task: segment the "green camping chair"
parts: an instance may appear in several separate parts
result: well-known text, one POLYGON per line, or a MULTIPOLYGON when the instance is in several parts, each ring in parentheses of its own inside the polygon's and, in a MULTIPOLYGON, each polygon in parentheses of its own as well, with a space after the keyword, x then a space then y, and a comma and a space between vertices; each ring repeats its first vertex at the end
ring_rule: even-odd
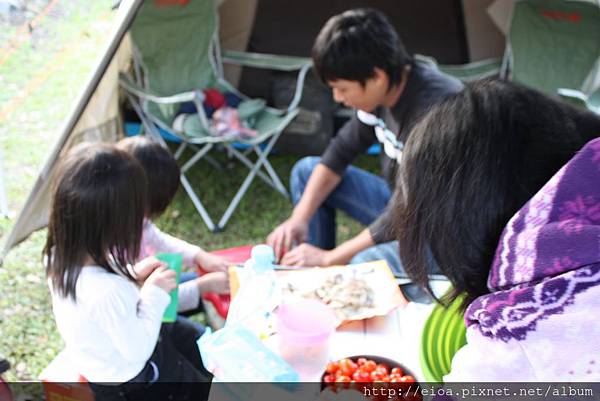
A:
POLYGON ((513 11, 503 59, 489 59, 462 65, 439 65, 432 57, 418 56, 421 60, 436 64, 439 69, 464 81, 470 81, 496 75, 513 80, 554 96, 558 95, 576 104, 600 114, 600 0, 516 0, 513 11))
POLYGON ((235 52, 224 54, 223 61, 249 67, 273 69, 283 71, 298 71, 297 87, 293 98, 286 111, 265 106, 261 99, 248 99, 223 78, 221 54, 218 37, 218 21, 215 0, 194 0, 166 5, 159 2, 147 0, 140 8, 130 28, 134 60, 133 77, 122 74, 119 80, 131 104, 141 120, 145 134, 167 146, 158 129, 162 129, 181 140, 181 144, 174 154, 178 160, 186 149, 193 149, 196 153, 182 165, 181 183, 210 231, 219 231, 223 229, 256 175, 287 198, 288 193, 267 159, 282 131, 297 114, 305 75, 311 67, 310 59, 295 57, 286 57, 235 52), (221 145, 234 157, 248 168, 249 172, 218 223, 214 223, 185 175, 193 166, 217 145, 221 145), (233 93, 244 100, 238 107, 239 116, 257 132, 257 136, 247 139, 219 136, 203 108, 204 94, 203 89, 213 88, 223 93, 233 93), (181 127, 173 128, 173 123, 182 102, 194 102, 197 111, 187 117, 181 127), (246 144, 248 148, 244 153, 233 146, 234 141, 246 144), (254 162, 247 156, 253 151, 257 155, 254 162))
POLYGON ((517 82, 530 86, 550 95, 559 95, 578 104, 584 105, 600 113, 600 3, 596 0, 520 0, 515 3, 511 20, 503 68, 505 76, 517 82))

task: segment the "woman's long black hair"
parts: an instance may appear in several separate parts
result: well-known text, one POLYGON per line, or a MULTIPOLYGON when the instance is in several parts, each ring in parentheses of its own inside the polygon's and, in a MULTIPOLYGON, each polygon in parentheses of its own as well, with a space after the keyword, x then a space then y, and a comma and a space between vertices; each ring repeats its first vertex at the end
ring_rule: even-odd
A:
POLYGON ((600 117, 546 96, 533 90, 502 80, 486 80, 468 85, 463 91, 450 97, 430 111, 414 129, 407 142, 398 179, 398 192, 394 200, 395 214, 392 227, 400 243, 400 256, 408 274, 415 282, 427 287, 427 269, 429 248, 442 271, 452 282, 454 290, 445 301, 450 301, 465 292, 464 307, 481 295, 488 293, 487 278, 501 233, 510 218, 587 142, 600 135, 600 117))
POLYGON ((112 273, 118 273, 134 281, 126 266, 134 263, 139 253, 144 218, 146 211, 146 197, 147 187, 145 174, 140 164, 128 153, 112 145, 96 143, 79 145, 72 149, 59 166, 54 180, 47 239, 44 251, 47 275, 50 279, 54 290, 64 297, 70 297, 76 301, 76 283, 82 268, 88 257, 97 265, 112 273))

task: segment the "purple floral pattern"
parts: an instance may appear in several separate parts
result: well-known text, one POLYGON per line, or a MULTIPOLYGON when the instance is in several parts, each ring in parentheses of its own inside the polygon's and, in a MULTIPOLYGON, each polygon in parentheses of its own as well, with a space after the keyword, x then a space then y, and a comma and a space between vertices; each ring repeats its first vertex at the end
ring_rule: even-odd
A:
POLYGON ((488 281, 491 294, 480 297, 469 306, 465 316, 467 326, 477 328, 484 336, 496 338, 506 342, 512 339, 524 340, 529 332, 533 331, 539 321, 561 313, 573 303, 577 294, 600 284, 600 138, 590 142, 541 189, 508 223, 501 237, 488 281))

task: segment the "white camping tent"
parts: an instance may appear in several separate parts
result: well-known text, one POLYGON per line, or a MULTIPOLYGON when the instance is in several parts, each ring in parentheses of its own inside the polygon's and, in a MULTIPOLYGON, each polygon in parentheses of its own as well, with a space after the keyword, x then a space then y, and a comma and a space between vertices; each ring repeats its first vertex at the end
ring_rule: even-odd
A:
MULTIPOLYGON (((30 194, 0 252, 0 262, 11 248, 26 238, 34 231, 46 226, 48 219, 48 208, 50 201, 49 187, 56 163, 72 146, 82 141, 115 141, 121 134, 118 91, 118 72, 127 69, 130 61, 130 48, 127 33, 129 27, 144 0, 128 0, 121 3, 114 29, 93 73, 81 93, 72 111, 62 127, 60 136, 49 156, 30 194)), ((503 47, 502 37, 485 10, 494 0, 462 0, 462 6, 465 12, 465 24, 467 28, 467 40, 472 61, 487 57, 500 55, 503 47)), ((220 38, 223 49, 245 50, 251 33, 258 0, 220 0, 220 38)), ((236 67, 226 68, 225 74, 230 82, 235 83, 239 80, 240 70, 236 67)), ((500 3, 508 0, 495 0, 500 3)))

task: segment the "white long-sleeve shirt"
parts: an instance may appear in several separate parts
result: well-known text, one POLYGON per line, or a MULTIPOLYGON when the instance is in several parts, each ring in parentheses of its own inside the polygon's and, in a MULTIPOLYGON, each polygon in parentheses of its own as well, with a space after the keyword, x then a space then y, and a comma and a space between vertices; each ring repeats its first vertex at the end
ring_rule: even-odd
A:
POLYGON ((82 269, 76 285, 77 302, 63 297, 51 290, 54 314, 58 329, 65 343, 65 351, 79 373, 91 382, 109 382, 122 383, 134 378, 143 368, 152 354, 157 342, 164 312, 170 301, 168 293, 155 285, 145 285, 140 289, 136 284, 125 278, 96 266, 87 266, 82 269))
MULTIPOLYGON (((169 253, 180 253, 183 257, 183 265, 190 267, 194 266, 194 259, 200 248, 185 241, 167 234, 158 229, 150 220, 145 220, 141 245, 140 260, 160 252, 169 253)), ((180 312, 194 309, 198 307, 200 299, 200 293, 197 284, 192 280, 179 285, 178 300, 178 311, 180 312)))

